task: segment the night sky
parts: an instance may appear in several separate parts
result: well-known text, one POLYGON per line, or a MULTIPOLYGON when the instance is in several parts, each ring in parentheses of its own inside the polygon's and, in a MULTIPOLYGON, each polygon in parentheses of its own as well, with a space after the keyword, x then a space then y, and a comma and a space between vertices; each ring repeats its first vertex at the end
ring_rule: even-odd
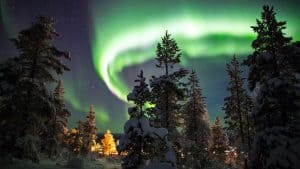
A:
POLYGON ((132 89, 133 81, 141 68, 147 78, 161 74, 161 70, 155 68, 154 61, 156 45, 167 29, 177 41, 183 53, 181 66, 188 69, 194 69, 198 74, 203 93, 206 98, 209 114, 211 120, 217 116, 224 116, 221 108, 224 98, 227 94, 226 89, 228 81, 224 67, 234 53, 241 59, 251 53, 251 41, 256 37, 249 26, 256 25, 255 19, 260 17, 263 4, 274 5, 278 20, 287 20, 287 35, 292 36, 295 41, 300 39, 299 19, 300 15, 299 7, 300 2, 294 1, 269 1, 213 0, 207 1, 193 0, 144 0, 96 0, 0 0, 1 19, 0 26, 0 60, 3 61, 7 58, 17 56, 17 52, 9 39, 15 37, 19 31, 30 26, 35 17, 41 15, 54 17, 58 21, 55 27, 57 32, 61 35, 55 42, 56 46, 61 49, 70 51, 73 60, 68 64, 72 70, 60 78, 64 81, 65 91, 65 99, 68 107, 71 111, 70 126, 74 127, 79 119, 84 119, 91 103, 95 106, 98 130, 102 132, 108 128, 115 132, 121 132, 124 124, 128 117, 127 112, 128 104, 126 100, 127 93, 132 89))

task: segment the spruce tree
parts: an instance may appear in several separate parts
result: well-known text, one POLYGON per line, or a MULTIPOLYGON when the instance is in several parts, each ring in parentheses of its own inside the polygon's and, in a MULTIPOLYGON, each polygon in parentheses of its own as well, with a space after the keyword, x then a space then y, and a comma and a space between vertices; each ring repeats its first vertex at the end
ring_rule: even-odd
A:
MULTIPOLYGON (((125 130, 125 125, 124 128, 124 133, 133 144, 129 144, 123 147, 124 148, 119 147, 119 151, 128 151, 127 157, 123 158, 124 165, 123 163, 123 168, 127 169, 132 168, 136 168, 140 165, 142 165, 144 157, 143 156, 143 145, 146 145, 146 141, 142 135, 142 134, 137 131, 131 131, 134 129, 129 129, 125 130)), ((142 117, 144 118, 143 108, 144 104, 148 101, 150 96, 150 92, 148 86, 149 85, 145 83, 146 78, 143 75, 143 71, 141 70, 135 81, 134 82, 138 83, 134 87, 132 91, 127 95, 127 99, 128 101, 132 101, 135 105, 134 107, 129 107, 128 112, 131 120, 132 119, 136 119, 138 122, 142 117)), ((142 132, 141 125, 141 123, 137 128, 142 132)), ((146 154, 150 152, 145 152, 146 154)))
POLYGON ((97 132, 96 121, 95 114, 94 110, 93 105, 90 105, 90 109, 86 118, 87 118, 85 122, 83 124, 83 135, 82 133, 83 141, 83 145, 82 154, 85 155, 92 152, 91 151, 92 147, 95 146, 95 141, 97 138, 97 132))
POLYGON ((261 20, 257 20, 257 26, 252 27, 258 37, 253 41, 252 46, 254 50, 253 54, 248 57, 245 63, 249 66, 249 75, 248 77, 250 90, 255 90, 256 94, 254 112, 254 124, 256 131, 253 147, 250 156, 250 168, 259 168, 263 169, 280 168, 298 168, 299 164, 299 153, 294 152, 295 149, 299 149, 300 136, 299 117, 300 107, 298 103, 300 99, 299 86, 298 66, 290 61, 296 61, 295 56, 299 55, 299 46, 295 43, 291 43, 291 37, 285 37, 284 31, 286 22, 278 22, 275 17, 276 13, 274 12, 273 7, 264 6, 262 11, 261 20))
POLYGON ((148 86, 149 85, 145 82, 146 78, 143 75, 143 71, 141 70, 139 75, 137 77, 139 78, 134 81, 138 83, 138 85, 134 86, 134 88, 132 92, 128 94, 127 99, 129 101, 133 101, 133 102, 139 109, 139 111, 137 112, 141 113, 137 116, 143 116, 144 114, 143 107, 147 101, 148 102, 149 102, 150 96, 150 92, 148 86))
POLYGON ((120 140, 119 144, 117 148, 119 153, 126 152, 126 156, 122 160, 122 168, 127 169, 136 169, 146 165, 153 160, 157 163, 158 162, 165 162, 168 166, 170 162, 174 165, 175 161, 166 156, 166 153, 172 154, 173 150, 169 143, 167 139, 167 130, 163 128, 155 128, 150 126, 149 119, 145 114, 143 109, 143 105, 147 102, 149 102, 149 98, 150 94, 148 86, 145 82, 145 78, 143 75, 143 71, 141 71, 136 81, 134 82, 138 83, 133 89, 127 96, 128 101, 132 101, 135 105, 132 107, 128 108, 128 111, 130 118, 124 125, 124 134, 120 140))
MULTIPOLYGON (((233 56, 230 64, 227 64, 227 68, 226 70, 230 79, 228 90, 231 95, 227 97, 223 100, 225 101, 223 109, 225 112, 225 124, 227 124, 226 130, 230 133, 232 141, 239 149, 239 151, 243 151, 244 153, 248 153, 249 149, 251 148, 250 144, 252 139, 250 131, 252 132, 252 126, 250 118, 251 111, 252 107, 251 100, 247 93, 247 92, 244 88, 244 79, 242 76, 242 70, 236 56, 233 56)), ((247 160, 245 157, 244 162, 245 168, 247 168, 247 160)))
POLYGON ((40 133, 44 133, 45 128, 45 122, 53 119, 55 110, 53 100, 48 89, 49 84, 56 81, 56 76, 70 69, 61 62, 62 59, 70 59, 69 54, 56 48, 53 44, 54 39, 59 36, 58 35, 53 27, 55 23, 54 18, 38 17, 36 21, 27 29, 21 31, 18 35, 18 37, 12 40, 14 44, 19 51, 19 56, 10 60, 6 63, 0 66, 0 70, 1 74, 0 81, 2 93, 1 94, 4 99, 2 103, 4 106, 2 107, 1 114, 6 118, 2 119, 8 122, 0 127, 6 130, 0 134, 8 136, 2 150, 16 157, 30 159, 38 163, 40 148, 39 144, 41 143, 40 133), (14 133, 9 132, 14 130, 14 133))
POLYGON ((246 150, 246 145, 249 145, 250 137, 248 129, 251 126, 249 118, 251 111, 251 100, 247 94, 247 92, 244 88, 244 79, 242 76, 242 71, 240 65, 235 55, 233 57, 230 64, 227 64, 227 68, 226 70, 230 79, 229 86, 227 90, 231 94, 223 100, 225 101, 223 108, 225 112, 225 119, 226 129, 232 136, 233 134, 232 140, 234 140, 235 145, 242 149, 246 150))
POLYGON ((152 122, 155 127, 162 127, 167 129, 169 133, 168 135, 170 140, 173 144, 177 155, 177 165, 180 166, 183 162, 181 158, 181 153, 183 145, 182 140, 183 133, 179 131, 183 128, 183 113, 182 115, 183 106, 180 102, 184 101, 186 94, 186 84, 182 81, 184 77, 188 74, 187 70, 181 68, 176 70, 175 68, 179 66, 180 60, 181 55, 180 50, 175 40, 171 38, 171 36, 166 30, 166 32, 160 43, 158 43, 156 51, 156 67, 164 71, 162 75, 157 77, 153 76, 150 80, 151 94, 151 102, 156 106, 147 111, 151 113, 149 113, 152 118, 152 122))
POLYGON ((210 150, 215 157, 222 162, 226 161, 225 160, 225 151, 229 149, 228 147, 229 145, 229 141, 227 136, 225 132, 222 127, 221 121, 219 117, 216 117, 215 123, 214 124, 211 128, 212 140, 212 144, 210 148, 210 150))
POLYGON ((204 168, 208 162, 208 153, 210 138, 210 131, 208 119, 208 114, 206 106, 199 83, 196 72, 192 71, 188 79, 189 80, 188 84, 190 87, 190 93, 189 98, 185 106, 185 122, 186 128, 185 137, 192 142, 189 144, 188 152, 190 152, 192 159, 188 160, 188 165, 192 165, 192 168, 204 168))
POLYGON ((154 118, 154 125, 158 127, 163 127, 168 129, 171 139, 176 137, 177 128, 181 126, 180 122, 182 118, 182 114, 178 111, 182 109, 182 105, 177 102, 182 101, 185 97, 185 84, 181 81, 187 74, 187 70, 181 69, 174 71, 173 69, 180 61, 181 54, 178 46, 175 40, 171 38, 171 36, 167 31, 164 37, 162 37, 162 42, 157 44, 156 57, 157 62, 156 67, 164 70, 164 74, 158 77, 153 76, 150 80, 151 94, 151 101, 156 106, 153 108, 152 115, 154 118))
POLYGON ((252 47, 254 50, 253 54, 248 57, 245 63, 249 66, 249 74, 248 78, 250 91, 256 88, 260 90, 258 99, 257 100, 261 105, 261 109, 257 110, 256 115, 257 125, 257 131, 267 127, 271 127, 279 125, 279 123, 288 123, 288 115, 285 109, 288 107, 284 101, 278 103, 273 101, 281 101, 281 99, 288 99, 282 95, 284 94, 290 96, 283 91, 278 91, 280 86, 276 87, 275 81, 293 81, 291 76, 288 72, 289 66, 285 57, 284 49, 290 44, 292 38, 285 36, 284 31, 286 22, 278 22, 275 16, 276 14, 272 8, 274 7, 264 6, 261 16, 261 20, 257 20, 257 26, 251 26, 256 34, 257 32, 257 38, 252 43, 252 47), (267 99, 272 97, 277 99, 267 99))

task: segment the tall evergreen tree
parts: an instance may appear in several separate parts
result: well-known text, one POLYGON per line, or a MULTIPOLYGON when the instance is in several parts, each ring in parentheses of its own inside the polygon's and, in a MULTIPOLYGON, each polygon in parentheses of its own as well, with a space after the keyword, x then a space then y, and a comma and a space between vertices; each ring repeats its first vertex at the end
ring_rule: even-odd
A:
MULTIPOLYGON (((124 133, 117 148, 119 153, 126 152, 126 156, 122 160, 122 168, 127 169, 135 169, 139 168, 144 165, 147 165, 146 161, 150 162, 152 160, 167 161, 163 158, 166 158, 165 154, 167 150, 172 148, 168 147, 171 144, 167 142, 167 133, 166 129, 160 128, 154 128, 150 126, 148 117, 145 116, 143 108, 144 104, 149 101, 150 94, 148 86, 145 82, 145 77, 143 76, 143 72, 142 70, 135 81, 138 84, 134 87, 132 92, 127 95, 128 101, 133 101, 135 105, 134 107, 129 107, 128 111, 130 118, 124 125, 124 133)), ((169 158, 168 163, 173 162, 169 158)))
POLYGON ((168 135, 170 140, 173 144, 177 155, 177 165, 180 166, 183 162, 180 156, 183 147, 182 142, 180 135, 184 134, 179 130, 183 128, 183 113, 182 115, 183 106, 180 102, 184 101, 186 93, 186 84, 181 81, 189 73, 184 69, 174 69, 180 61, 181 54, 178 46, 175 40, 171 38, 171 36, 167 31, 162 39, 161 43, 158 43, 156 51, 156 58, 157 62, 156 67, 160 69, 164 70, 164 74, 158 77, 153 76, 150 80, 151 94, 151 102, 156 106, 147 111, 151 113, 149 113, 152 118, 153 124, 156 127, 162 127, 167 129, 169 133, 168 135))
MULTIPOLYGON (((261 116, 266 116, 262 118, 256 118, 256 120, 263 120, 258 123, 257 129, 260 130, 269 127, 280 125, 277 123, 287 123, 288 119, 287 109, 288 107, 283 99, 286 100, 288 99, 282 95, 284 94, 288 97, 290 94, 285 93, 281 87, 281 85, 275 86, 275 81, 285 81, 287 82, 294 81, 292 76, 295 76, 289 73, 290 69, 290 66, 285 57, 284 49, 289 46, 292 38, 284 36, 283 29, 284 31, 286 22, 278 22, 275 17, 276 13, 274 12, 273 7, 264 6, 262 11, 261 20, 257 20, 257 26, 251 26, 256 34, 257 32, 257 38, 252 42, 252 46, 255 51, 247 58, 246 63, 249 67, 249 76, 248 78, 250 90, 259 89, 259 96, 257 100, 261 104, 262 108, 255 113, 256 117, 261 116), (275 100, 278 101, 283 101, 278 103, 274 103, 275 100), (277 91, 276 89, 280 89, 282 91, 277 91), (267 99, 272 97, 276 99, 267 99)), ((296 106, 290 105, 290 109, 296 106)))
POLYGON ((26 158, 38 162, 38 157, 40 138, 40 133, 43 133, 45 129, 45 122, 53 118, 54 111, 53 100, 48 90, 47 85, 56 81, 56 74, 63 74, 64 71, 69 70, 61 61, 63 59, 70 59, 69 54, 56 48, 53 44, 53 40, 58 36, 53 27, 55 23, 54 18, 38 17, 37 19, 30 28, 23 30, 18 34, 18 37, 12 40, 20 53, 18 57, 11 59, 6 63, 0 66, 1 78, 0 76, 1 94, 2 100, 1 104, 4 105, 1 110, 2 121, 6 123, 1 123, 4 130, 1 135, 8 139, 4 141, 2 152, 5 152, 19 158, 26 158))
POLYGON ((179 111, 183 106, 177 102, 184 100, 185 94, 185 88, 184 83, 181 82, 181 79, 187 75, 187 70, 181 69, 174 71, 173 69, 180 61, 181 54, 176 42, 171 36, 167 31, 162 39, 162 42, 157 44, 156 57, 157 62, 156 67, 165 70, 164 74, 158 77, 153 76, 150 80, 151 94, 151 100, 155 105, 153 112, 155 126, 162 127, 168 129, 171 139, 176 137, 177 129, 180 125, 180 123, 182 116, 179 111))
POLYGON ((208 114, 204 99, 200 88, 199 83, 196 72, 192 71, 188 79, 189 80, 188 84, 190 87, 190 94, 189 99, 185 105, 185 120, 186 130, 185 134, 187 139, 191 141, 191 142, 188 152, 190 152, 192 159, 187 161, 192 165, 192 168, 204 168, 209 161, 208 156, 208 152, 210 140, 210 131, 208 119, 208 114))
MULTIPOLYGON (((228 132, 232 136, 232 140, 234 144, 238 147, 240 151, 247 153, 251 147, 250 145, 252 141, 252 134, 249 132, 253 130, 249 128, 253 127, 252 126, 250 118, 251 110, 252 106, 250 97, 248 96, 246 91, 244 88, 244 78, 242 78, 242 71, 240 65, 235 55, 233 57, 230 64, 227 64, 227 68, 226 70, 230 79, 229 86, 227 90, 230 92, 230 96, 227 97, 223 100, 225 101, 223 109, 225 112, 225 122, 228 126, 226 128, 228 132)), ((248 165, 246 155, 244 159, 244 165, 246 169, 248 165)))
POLYGON ((246 145, 250 145, 251 140, 249 128, 251 127, 250 121, 249 117, 251 112, 251 100, 247 93, 247 92, 244 88, 244 78, 242 78, 242 71, 240 65, 235 55, 233 57, 230 64, 227 64, 227 68, 226 70, 230 79, 229 86, 227 90, 229 91, 230 95, 224 99, 225 103, 223 109, 225 112, 225 124, 227 124, 226 130, 232 135, 233 135, 232 140, 234 140, 235 145, 244 151, 245 151, 251 147, 246 148, 246 145))
POLYGON ((255 137, 250 157, 251 168, 271 169, 272 168, 298 168, 300 153, 293 150, 299 149, 300 136, 299 117, 300 108, 299 103, 300 99, 299 88, 300 83, 298 73, 299 67, 290 61, 297 61, 295 56, 299 55, 299 46, 295 45, 298 43, 291 43, 291 37, 285 37, 284 31, 286 22, 278 22, 275 17, 276 13, 274 12, 273 7, 264 6, 262 11, 261 20, 257 20, 257 26, 252 27, 255 33, 257 33, 257 38, 253 41, 252 46, 255 51, 247 58, 246 63, 249 67, 249 88, 256 91, 257 95, 255 99, 254 116, 254 123, 257 133, 255 137))
POLYGON ((95 141, 97 138, 97 132, 96 121, 95 114, 94 110, 93 105, 90 105, 90 109, 86 118, 87 118, 86 120, 83 124, 83 136, 82 134, 83 140, 83 145, 82 154, 85 155, 86 155, 91 152, 93 146, 95 146, 95 141))

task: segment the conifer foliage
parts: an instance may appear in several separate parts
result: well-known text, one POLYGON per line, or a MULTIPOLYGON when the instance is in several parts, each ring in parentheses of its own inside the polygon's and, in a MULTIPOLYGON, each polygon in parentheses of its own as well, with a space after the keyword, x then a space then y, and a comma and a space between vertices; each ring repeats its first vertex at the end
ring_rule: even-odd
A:
POLYGON ((16 38, 12 40, 19 52, 19 56, 9 60, 0 66, 1 106, 1 129, 4 129, 0 133, 2 142, 1 147, 1 154, 5 155, 10 154, 16 157, 29 159, 38 163, 39 157, 41 139, 39 134, 45 132, 46 122, 53 120, 55 112, 53 97, 48 89, 49 84, 57 81, 55 77, 70 69, 60 60, 70 59, 69 54, 56 48, 53 44, 54 39, 58 36, 54 28, 55 20, 52 18, 42 17, 38 17, 36 21, 27 29, 21 31, 16 38))
POLYGON ((138 83, 134 88, 132 92, 127 95, 128 101, 133 101, 136 105, 133 107, 129 107, 128 112, 131 118, 124 124, 124 134, 120 140, 119 144, 117 148, 119 153, 125 152, 126 156, 122 160, 122 168, 127 169, 136 169, 149 164, 146 163, 153 162, 159 163, 161 162, 165 162, 166 167, 175 166, 175 157, 173 149, 170 144, 167 137, 168 131, 164 128, 157 128, 150 126, 149 120, 143 112, 143 107, 144 103, 148 102, 149 91, 148 86, 145 82, 145 78, 141 70, 137 80, 134 81, 138 83))
POLYGON ((105 134, 104 133, 104 137, 101 141, 102 145, 102 151, 104 155, 116 155, 117 153, 115 141, 112 134, 111 134, 110 130, 107 130, 105 134))
POLYGON ((142 113, 138 116, 140 116, 144 115, 143 108, 143 107, 147 101, 148 103, 150 98, 150 93, 148 85, 145 81, 146 79, 143 75, 143 71, 141 70, 139 75, 137 77, 139 78, 134 81, 138 83, 138 85, 134 86, 134 88, 132 92, 128 94, 127 99, 129 101, 133 101, 134 103, 138 108, 140 113, 142 113))
POLYGON ((247 58, 246 63, 249 67, 249 74, 248 78, 250 91, 256 89, 257 95, 255 99, 254 116, 254 123, 257 133, 254 141, 253 148, 250 155, 250 168, 259 168, 263 169, 280 168, 298 168, 300 153, 293 151, 299 147, 300 136, 299 133, 299 113, 300 108, 299 103, 300 98, 299 89, 299 65, 297 66, 290 61, 296 61, 295 56, 300 54, 296 43, 291 43, 291 37, 285 37, 284 31, 286 22, 278 22, 275 17, 276 13, 274 12, 273 7, 268 6, 264 6, 261 16, 261 20, 257 20, 257 26, 252 27, 258 37, 253 41, 252 46, 254 50, 253 54, 247 58))
POLYGON ((212 127, 211 131, 212 133, 212 144, 210 148, 210 150, 215 157, 219 160, 223 162, 225 161, 225 151, 229 149, 229 141, 227 136, 225 132, 222 127, 221 121, 219 117, 217 117, 213 126, 212 127))
POLYGON ((64 90, 63 83, 60 79, 54 91, 54 97, 55 111, 53 115, 53 118, 46 123, 47 128, 44 134, 43 134, 46 139, 44 145, 46 145, 49 157, 54 157, 58 155, 63 146, 64 142, 65 135, 67 134, 68 128, 68 118, 71 114, 66 108, 64 101, 64 96, 63 98, 64 90))
POLYGON ((230 64, 227 64, 227 68, 226 70, 228 74, 229 78, 229 84, 228 91, 230 95, 224 99, 225 103, 223 109, 225 112, 225 119, 226 129, 232 138, 234 144, 245 151, 246 146, 250 145, 251 143, 253 133, 251 121, 249 120, 252 107, 251 106, 251 98, 247 95, 247 91, 244 88, 244 78, 242 78, 242 70, 236 56, 233 56, 230 64))
POLYGON ((207 165, 208 161, 208 156, 210 136, 210 131, 208 119, 208 114, 204 99, 200 87, 196 72, 192 71, 188 79, 189 80, 188 84, 190 88, 190 93, 189 98, 185 106, 185 123, 186 129, 185 135, 187 139, 191 141, 191 144, 187 144, 190 146, 188 152, 190 152, 192 159, 188 160, 189 165, 192 165, 192 168, 203 168, 207 165))
POLYGON ((82 135, 83 139, 83 144, 82 153, 85 155, 92 152, 92 147, 96 145, 97 133, 96 121, 95 112, 93 106, 94 105, 90 105, 90 108, 88 114, 86 118, 86 120, 83 124, 83 131, 82 135))
POLYGON ((162 39, 162 42, 157 44, 156 57, 157 62, 156 67, 161 69, 165 71, 164 74, 158 77, 153 76, 150 80, 151 94, 151 102, 155 104, 155 107, 152 114, 154 118, 154 125, 158 127, 163 127, 169 130, 170 135, 170 139, 174 138, 177 132, 176 129, 181 125, 179 120, 183 118, 179 111, 183 107, 177 101, 183 100, 185 96, 185 84, 180 81, 186 76, 188 72, 184 69, 180 69, 175 71, 173 70, 174 66, 178 64, 180 60, 181 55, 180 50, 175 40, 171 38, 171 36, 167 31, 162 39))
POLYGON ((296 84, 289 84, 296 82, 294 70, 288 60, 289 56, 284 50, 290 46, 291 38, 289 37, 285 37, 283 32, 286 22, 278 22, 275 17, 276 13, 274 12, 273 7, 264 6, 262 11, 261 20, 257 20, 257 26, 252 27, 255 33, 257 33, 257 38, 253 41, 252 46, 255 51, 247 58, 246 63, 249 67, 249 76, 248 78, 250 90, 254 90, 256 86, 259 90, 258 96, 256 100, 261 106, 261 109, 256 110, 256 120, 261 120, 263 121, 257 122, 257 129, 259 130, 270 127, 287 124, 292 113, 288 112, 295 110, 297 106, 292 102, 286 102, 286 100, 293 99, 296 88, 292 86, 296 84), (290 87, 288 91, 286 87, 290 87))

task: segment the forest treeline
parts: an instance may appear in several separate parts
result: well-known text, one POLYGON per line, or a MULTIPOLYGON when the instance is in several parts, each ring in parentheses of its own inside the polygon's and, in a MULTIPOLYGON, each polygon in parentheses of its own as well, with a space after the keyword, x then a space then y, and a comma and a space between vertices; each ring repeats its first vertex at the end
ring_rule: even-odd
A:
MULTIPOLYGON (((208 113, 197 73, 193 70, 187 70, 180 67, 181 51, 176 42, 167 31, 157 45, 154 69, 162 70, 162 74, 151 76, 148 84, 142 70, 138 73, 134 88, 127 96, 127 100, 134 105, 128 109, 129 119, 124 126, 124 133, 116 150, 122 155, 122 167, 126 169, 151 168, 206 169, 210 168, 269 169, 296 169, 300 164, 300 48, 300 42, 293 42, 291 37, 287 37, 283 31, 286 27, 286 22, 277 21, 273 7, 263 6, 261 18, 256 20, 256 25, 251 27, 256 34, 256 38, 252 43, 253 52, 244 60, 240 60, 234 55, 226 66, 229 82, 226 87, 229 95, 224 100, 223 110, 225 114, 223 126, 219 116, 210 126, 208 113), (249 70, 247 78, 242 77, 244 66, 249 70)), ((95 141, 97 132, 93 107, 91 107, 85 122, 79 122, 77 128, 68 131, 68 119, 71 114, 66 108, 63 97, 64 91, 63 82, 57 78, 69 69, 62 61, 70 58, 69 52, 61 51, 53 45, 53 40, 58 36, 53 27, 55 22, 53 18, 38 17, 31 27, 20 32, 17 38, 12 40, 19 52, 19 56, 8 60, 0 65, 0 157, 7 160, 13 158, 28 159, 38 163, 40 154, 47 154, 49 158, 56 158, 61 155, 63 149, 74 155, 86 158, 91 156, 99 146, 95 141), (48 86, 54 83, 58 85, 52 90, 48 86)))

